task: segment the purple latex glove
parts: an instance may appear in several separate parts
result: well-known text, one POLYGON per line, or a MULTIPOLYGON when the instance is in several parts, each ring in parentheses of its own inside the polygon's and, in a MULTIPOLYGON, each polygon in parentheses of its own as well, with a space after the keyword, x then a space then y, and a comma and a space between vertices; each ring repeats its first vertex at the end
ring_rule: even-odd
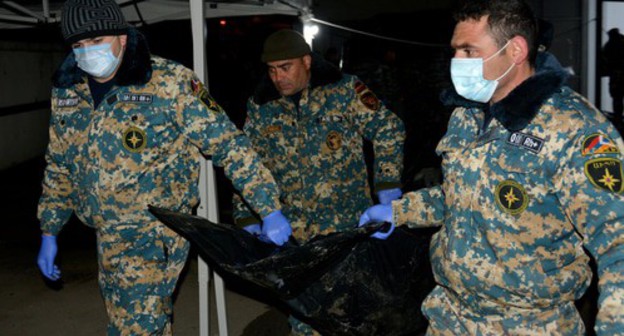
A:
POLYGON ((54 264, 54 260, 56 256, 58 248, 57 247, 56 236, 48 235, 42 235, 42 240, 40 250, 37 259, 37 263, 43 275, 47 278, 51 280, 55 281, 59 279, 61 275, 59 268, 54 264))
POLYGON ((255 236, 257 236, 261 235, 262 232, 261 225, 257 223, 255 224, 251 224, 244 227, 242 228, 246 231, 255 236))
POLYGON ((264 217, 263 219, 261 240, 266 241, 267 238, 268 241, 280 246, 287 242, 292 232, 290 224, 287 218, 282 214, 281 210, 277 210, 264 217))
POLYGON ((392 216, 392 206, 384 204, 379 204, 371 207, 366 210, 360 218, 358 228, 371 222, 387 222, 391 224, 391 226, 389 230, 385 232, 377 232, 370 236, 378 239, 385 240, 391 235, 395 228, 392 216))
POLYGON ((387 189, 378 191, 377 194, 380 204, 388 205, 394 200, 398 199, 402 196, 402 192, 400 188, 393 188, 391 189, 387 189))

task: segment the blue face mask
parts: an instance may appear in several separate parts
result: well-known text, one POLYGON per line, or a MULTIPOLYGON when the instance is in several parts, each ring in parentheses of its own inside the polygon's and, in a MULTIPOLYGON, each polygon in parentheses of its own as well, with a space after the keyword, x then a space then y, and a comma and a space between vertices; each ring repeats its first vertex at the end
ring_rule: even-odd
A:
POLYGON ((511 71, 515 64, 513 63, 501 76, 494 80, 488 80, 483 77, 483 64, 497 55, 509 45, 508 41, 504 46, 491 56, 484 60, 481 58, 453 58, 451 61, 451 79, 456 90, 459 95, 469 100, 478 102, 485 103, 490 101, 496 89, 500 79, 506 76, 511 71))
POLYGON ((107 78, 115 71, 121 60, 113 54, 110 42, 101 44, 72 49, 79 68, 94 77, 99 78, 107 78))

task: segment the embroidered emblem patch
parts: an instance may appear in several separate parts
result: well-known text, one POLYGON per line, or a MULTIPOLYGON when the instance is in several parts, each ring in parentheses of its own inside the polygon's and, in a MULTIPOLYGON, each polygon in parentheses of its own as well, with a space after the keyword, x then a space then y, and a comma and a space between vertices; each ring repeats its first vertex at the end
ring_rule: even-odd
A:
POLYGON ((524 148, 529 150, 537 154, 543 148, 544 140, 537 137, 531 135, 518 132, 514 132, 508 137, 507 142, 508 143, 515 146, 524 148))
POLYGON ((524 187, 515 181, 511 180, 505 180, 496 187, 495 194, 497 205, 505 212, 514 215, 516 215, 524 211, 528 205, 529 198, 524 187))
POLYGON ((342 136, 339 132, 335 131, 330 131, 327 136, 326 141, 328 148, 332 150, 336 150, 340 148, 342 144, 342 136))
POLYGON ((622 165, 620 160, 609 158, 599 158, 590 160, 585 163, 585 174, 593 185, 597 187, 611 192, 620 193, 624 190, 624 185, 622 181, 624 175, 622 169, 622 165))
POLYGON ((359 97, 361 102, 368 108, 372 110, 377 110, 380 108, 381 104, 379 100, 373 92, 369 90, 367 86, 361 81, 357 81, 355 84, 355 90, 359 97))
POLYGON ((79 99, 77 98, 66 98, 64 99, 57 99, 57 106, 60 107, 73 107, 78 105, 79 101, 79 99))
POLYGON ((119 96, 119 100, 123 102, 131 102, 136 103, 151 104, 153 100, 153 95, 149 94, 130 94, 126 93, 124 94, 120 94, 119 96))
POLYGON ((224 112, 221 108, 216 102, 210 95, 204 85, 200 81, 196 80, 191 80, 191 85, 194 95, 209 109, 215 111, 224 112))
POLYGON ((130 127, 124 132, 123 137, 123 146, 129 151, 135 153, 142 151, 145 147, 147 143, 147 137, 145 131, 142 130, 136 127, 130 127))
POLYGON ((596 133, 588 136, 583 140, 582 145, 582 155, 585 156, 597 154, 616 154, 620 152, 614 142, 605 135, 596 133))
POLYGON ((267 127, 266 127, 264 131, 265 136, 266 135, 279 132, 283 129, 282 128, 280 125, 271 125, 267 127))

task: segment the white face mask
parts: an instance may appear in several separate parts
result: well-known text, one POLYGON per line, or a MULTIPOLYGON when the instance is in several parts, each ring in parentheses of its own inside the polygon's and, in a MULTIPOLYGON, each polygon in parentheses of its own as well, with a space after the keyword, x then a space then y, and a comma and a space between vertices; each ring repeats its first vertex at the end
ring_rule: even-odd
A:
POLYGON ((79 68, 94 77, 99 78, 107 78, 115 71, 120 62, 120 58, 116 57, 115 56, 112 51, 112 46, 110 42, 101 44, 72 49, 79 68))
POLYGON ((453 58, 451 61, 451 79, 458 94, 466 99, 483 103, 489 102, 495 91, 500 80, 506 76, 513 68, 515 64, 513 63, 501 76, 494 80, 488 80, 483 77, 483 64, 491 59, 500 53, 510 44, 509 40, 504 46, 491 56, 484 60, 481 58, 453 58))

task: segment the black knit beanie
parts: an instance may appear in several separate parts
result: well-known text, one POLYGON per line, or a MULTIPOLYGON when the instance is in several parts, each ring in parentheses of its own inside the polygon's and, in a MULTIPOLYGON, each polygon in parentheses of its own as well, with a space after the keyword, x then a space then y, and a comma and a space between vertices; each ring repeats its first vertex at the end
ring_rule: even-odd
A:
POLYGON ((266 39, 261 57, 262 62, 269 62, 297 58, 311 53, 310 47, 306 42, 303 36, 294 30, 284 29, 285 30, 280 30, 272 34, 266 39))
POLYGON ((114 0, 67 0, 62 9, 61 24, 61 28, 64 39, 69 45, 83 39, 109 35, 122 35, 127 33, 129 26, 124 17, 120 7, 114 0))

